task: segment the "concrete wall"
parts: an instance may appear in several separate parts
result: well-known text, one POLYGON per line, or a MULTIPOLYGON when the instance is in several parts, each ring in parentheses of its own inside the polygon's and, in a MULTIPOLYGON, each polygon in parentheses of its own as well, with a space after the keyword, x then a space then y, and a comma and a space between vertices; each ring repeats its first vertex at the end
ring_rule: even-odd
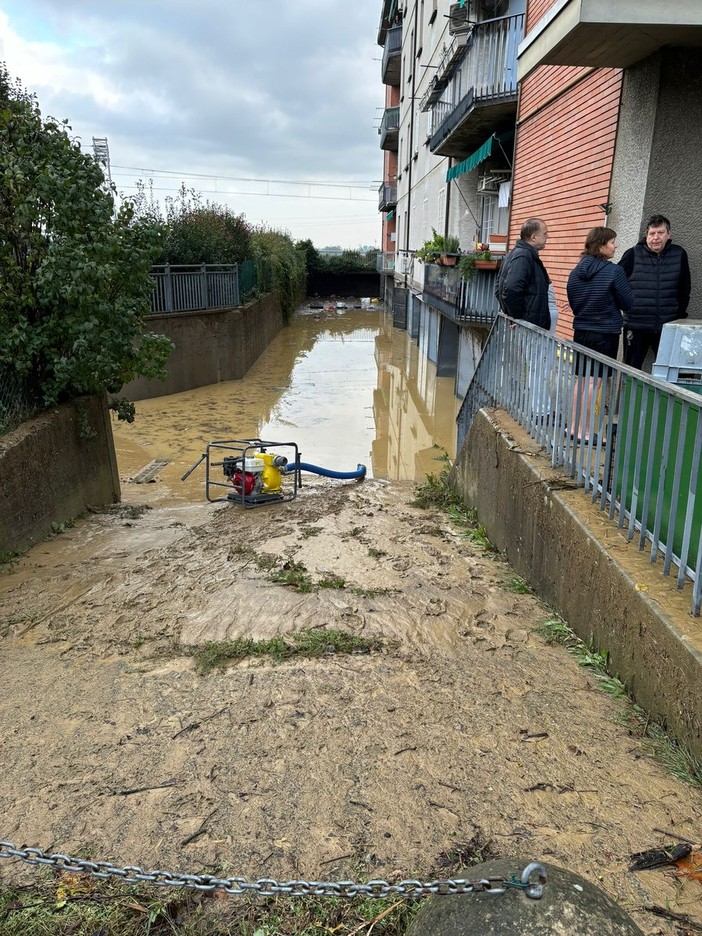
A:
POLYGON ((271 293, 240 308, 151 315, 147 321, 148 330, 168 337, 173 341, 175 348, 167 364, 168 376, 164 381, 137 379, 126 385, 122 392, 131 400, 149 399, 223 381, 243 378, 260 355, 284 326, 284 320, 277 294, 271 293))
POLYGON ((23 550, 42 540, 52 530, 52 523, 62 523, 83 513, 88 505, 98 505, 117 502, 120 498, 120 487, 109 413, 104 399, 87 398, 75 404, 66 404, 36 417, 0 439, 0 554, 23 550), (87 429, 91 437, 82 439, 87 429))
POLYGON ((702 275, 702 219, 695 195, 702 184, 702 151, 700 147, 700 127, 702 123, 702 72, 699 49, 671 48, 664 49, 625 72, 611 193, 612 209, 610 223, 618 231, 620 252, 635 243, 641 236, 643 223, 650 214, 662 213, 671 220, 673 240, 685 247, 689 254, 693 285, 689 314, 694 318, 702 318, 702 291, 699 286, 702 275))
POLYGON ((678 592, 674 578, 663 577, 660 564, 655 567, 580 490, 559 490, 549 486, 549 478, 564 479, 543 455, 535 454, 535 442, 501 410, 482 411, 477 415, 457 459, 453 475, 466 502, 475 508, 490 540, 548 604, 557 610, 583 640, 594 639, 595 646, 610 653, 610 671, 624 681, 638 703, 657 721, 663 723, 674 736, 688 744, 698 757, 702 756, 702 694, 698 691, 702 664, 702 630, 690 614, 690 588, 678 592))

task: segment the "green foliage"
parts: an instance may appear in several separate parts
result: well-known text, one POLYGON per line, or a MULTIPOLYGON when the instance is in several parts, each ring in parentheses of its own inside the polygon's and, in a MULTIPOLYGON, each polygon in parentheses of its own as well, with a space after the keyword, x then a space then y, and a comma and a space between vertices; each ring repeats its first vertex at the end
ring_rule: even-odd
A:
POLYGON ((475 245, 475 250, 461 257, 458 264, 459 272, 462 278, 469 282, 475 276, 475 264, 476 260, 491 260, 491 253, 489 249, 489 245, 480 243, 475 245))
POLYGON ((410 502, 412 506, 428 509, 438 509, 448 514, 454 524, 459 527, 470 542, 487 551, 494 551, 494 546, 490 543, 484 526, 479 523, 475 509, 467 506, 450 478, 451 467, 449 457, 445 453, 437 458, 445 464, 437 476, 430 473, 424 481, 416 486, 414 499, 410 502))
POLYGON ((148 312, 152 284, 147 272, 163 238, 162 226, 149 219, 136 219, 131 204, 125 202, 114 217, 112 192, 106 191, 103 173, 93 158, 82 153, 78 142, 70 138, 68 122, 42 118, 36 100, 11 81, 5 68, 0 66, 0 317, 0 379, 13 382, 47 407, 85 394, 116 392, 135 376, 160 377, 172 346, 166 337, 143 333, 143 316, 148 312))
POLYGON ((279 663, 296 656, 312 658, 335 653, 369 652, 381 646, 379 641, 360 637, 335 629, 313 629, 280 636, 264 641, 241 637, 230 641, 211 642, 202 646, 185 649, 194 659, 197 672, 204 676, 215 669, 225 668, 243 659, 253 657, 265 657, 275 662, 279 663))
POLYGON ((267 261, 271 268, 274 288, 278 293, 285 320, 289 320, 295 310, 303 300, 306 292, 307 269, 306 265, 307 253, 305 247, 297 247, 288 235, 263 226, 253 228, 251 235, 251 255, 255 261, 267 261))
POLYGON ((422 247, 415 252, 415 257, 424 262, 436 262, 441 255, 448 254, 460 254, 459 237, 452 235, 442 235, 432 228, 432 238, 424 243, 422 247))
POLYGON ((135 201, 135 211, 138 217, 151 219, 161 223, 165 222, 165 235, 157 263, 179 265, 222 264, 241 263, 251 256, 251 232, 243 214, 237 215, 227 207, 208 201, 203 202, 197 191, 187 189, 183 183, 176 197, 168 197, 165 201, 165 217, 158 202, 154 197, 152 188, 139 181, 135 201))

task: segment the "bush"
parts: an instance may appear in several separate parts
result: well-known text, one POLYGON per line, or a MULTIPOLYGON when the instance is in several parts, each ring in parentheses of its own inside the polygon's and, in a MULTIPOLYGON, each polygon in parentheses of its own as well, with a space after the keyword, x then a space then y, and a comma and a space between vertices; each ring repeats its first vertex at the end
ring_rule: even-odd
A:
MULTIPOLYGON (((167 338, 143 332, 143 316, 148 313, 152 284, 147 272, 159 250, 163 234, 162 225, 149 218, 137 219, 129 201, 114 215, 113 196, 97 163, 70 136, 68 122, 42 118, 36 99, 24 91, 18 83, 12 83, 4 66, 0 66, 0 319, 0 383, 10 381, 47 407, 84 394, 116 393, 135 376, 160 377, 172 346, 167 338)), ((134 410, 123 402, 121 415, 130 416, 134 410)))

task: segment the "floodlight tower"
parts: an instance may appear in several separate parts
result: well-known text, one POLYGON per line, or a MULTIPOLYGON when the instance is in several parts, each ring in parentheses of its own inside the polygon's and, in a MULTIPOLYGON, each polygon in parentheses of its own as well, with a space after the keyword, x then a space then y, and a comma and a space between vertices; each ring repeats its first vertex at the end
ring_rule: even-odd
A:
POLYGON ((103 167, 107 189, 110 191, 112 184, 109 148, 107 138, 99 138, 93 137, 92 141, 94 157, 97 163, 103 167))

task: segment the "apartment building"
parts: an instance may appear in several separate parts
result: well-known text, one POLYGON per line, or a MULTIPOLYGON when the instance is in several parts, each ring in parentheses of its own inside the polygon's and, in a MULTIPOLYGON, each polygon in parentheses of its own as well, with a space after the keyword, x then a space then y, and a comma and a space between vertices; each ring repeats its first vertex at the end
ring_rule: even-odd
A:
POLYGON ((393 306, 395 324, 406 328, 419 343, 423 354, 436 364, 438 375, 456 375, 456 394, 464 395, 496 311, 494 288, 496 259, 506 251, 517 101, 517 52, 524 30, 526 0, 383 0, 377 41, 383 48, 382 79, 386 86, 386 106, 379 126, 380 144, 384 154, 384 174, 380 194, 383 251, 379 263, 386 301, 393 306), (461 251, 469 254, 475 244, 489 244, 492 260, 468 279, 461 278, 458 269, 416 259, 416 253, 434 232, 458 237, 461 251))
POLYGON ((699 208, 702 174, 702 6, 699 0, 679 0, 668 4, 652 0, 528 0, 526 34, 519 51, 520 98, 516 139, 510 239, 515 237, 524 218, 542 215, 549 225, 549 243, 542 256, 553 281, 560 307, 559 332, 564 338, 572 337, 572 316, 566 300, 565 285, 569 271, 576 265, 588 228, 606 223, 618 232, 619 254, 640 239, 645 218, 659 212, 671 219, 673 239, 688 249, 693 277, 693 294, 689 311, 692 318, 702 317, 702 215, 699 208))

